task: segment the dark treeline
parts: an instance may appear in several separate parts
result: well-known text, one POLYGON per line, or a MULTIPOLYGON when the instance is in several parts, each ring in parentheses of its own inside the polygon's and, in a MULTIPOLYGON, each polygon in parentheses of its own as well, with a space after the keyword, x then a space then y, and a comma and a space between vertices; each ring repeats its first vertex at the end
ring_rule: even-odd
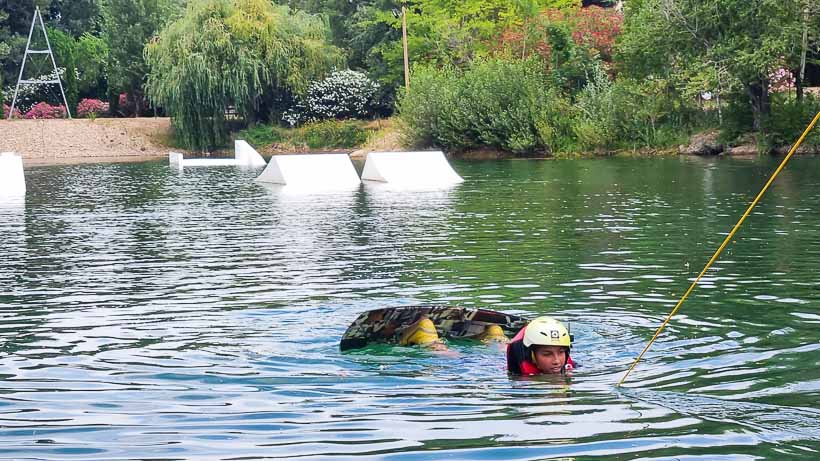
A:
MULTIPOLYGON (((136 116, 158 112, 172 115, 180 143, 190 147, 205 148, 223 143, 232 128, 263 123, 286 126, 330 119, 399 115, 405 142, 457 151, 489 147, 524 155, 568 151, 671 146, 698 130, 718 129, 725 143, 754 142, 763 148, 788 143, 819 104, 809 88, 820 86, 820 4, 813 0, 629 0, 625 2, 565 0, 409 0, 405 2, 382 0, 6 0, 0 6, 0 98, 8 105, 17 78, 35 3, 43 12, 71 109, 90 114, 95 100, 110 116, 136 116), (410 91, 405 91, 401 26, 403 4, 406 8, 409 56, 412 66, 410 91)), ((32 84, 19 95, 22 115, 39 102, 62 104, 54 88, 32 84)), ((48 77, 51 63, 29 59, 25 78, 48 77)))

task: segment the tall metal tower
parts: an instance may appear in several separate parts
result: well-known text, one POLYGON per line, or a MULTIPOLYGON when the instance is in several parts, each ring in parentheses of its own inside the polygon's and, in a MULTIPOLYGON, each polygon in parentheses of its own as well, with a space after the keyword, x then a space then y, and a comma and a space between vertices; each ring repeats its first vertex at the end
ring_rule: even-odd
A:
MULTIPOLYGON (((70 120, 71 114, 59 75, 44 23, 38 6, 36 8, 32 20, 26 48, 17 82, 11 107, 7 118, 10 119, 15 107, 19 89, 21 84, 58 84, 65 106, 67 115, 70 120), (23 74, 29 54, 45 54, 49 55, 53 66, 55 78, 54 80, 23 80, 23 74), (32 36, 35 25, 38 19, 46 42, 47 50, 30 50, 32 36)), ((66 69, 68 73, 74 69, 66 69)))

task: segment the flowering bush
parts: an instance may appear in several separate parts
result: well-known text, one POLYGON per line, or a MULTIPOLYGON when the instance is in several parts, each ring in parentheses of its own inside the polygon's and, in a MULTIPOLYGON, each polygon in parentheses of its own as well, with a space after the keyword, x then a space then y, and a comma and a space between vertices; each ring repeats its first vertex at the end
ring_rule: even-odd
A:
MULTIPOLYGON (((56 75, 54 72, 31 79, 35 83, 20 84, 17 94, 17 99, 15 107, 20 109, 24 113, 28 112, 36 102, 45 101, 56 103, 62 102, 62 98, 57 84, 44 83, 58 78, 63 79, 65 72, 65 68, 58 68, 56 75)), ((3 93, 7 99, 6 102, 10 103, 15 91, 15 85, 11 85, 3 88, 3 93)))
MULTIPOLYGON (((3 110, 2 115, 3 119, 7 119, 10 110, 10 106, 6 104, 3 104, 2 109, 3 110)), ((23 118, 22 114, 19 109, 15 106, 14 112, 12 116, 12 118, 23 118)))
POLYGON ((45 119, 64 118, 66 115, 66 111, 65 107, 61 105, 57 106, 53 106, 45 102, 40 102, 35 105, 25 114, 25 118, 30 119, 45 119))
POLYGON ((781 67, 773 71, 769 75, 769 91, 774 92, 778 92, 787 91, 795 87, 795 78, 793 74, 790 70, 781 67))
POLYGON ((85 98, 80 101, 77 108, 77 116, 81 118, 89 117, 93 118, 104 114, 109 111, 109 104, 97 99, 91 99, 85 98))
POLYGON ((362 118, 374 114, 376 104, 375 97, 379 89, 379 84, 371 80, 363 73, 350 70, 336 71, 323 80, 312 83, 309 88, 304 98, 284 114, 283 119, 292 126, 299 123, 333 119, 362 118))

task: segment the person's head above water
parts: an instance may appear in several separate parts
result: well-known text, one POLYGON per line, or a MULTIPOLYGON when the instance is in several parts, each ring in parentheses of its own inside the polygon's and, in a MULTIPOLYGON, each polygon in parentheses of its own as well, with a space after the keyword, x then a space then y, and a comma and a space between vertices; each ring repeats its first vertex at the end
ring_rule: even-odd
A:
POLYGON ((559 321, 551 317, 543 316, 533 320, 517 334, 509 344, 507 350, 507 356, 508 372, 515 374, 526 375, 549 374, 558 374, 563 373, 574 366, 570 354, 572 338, 566 327, 559 321))

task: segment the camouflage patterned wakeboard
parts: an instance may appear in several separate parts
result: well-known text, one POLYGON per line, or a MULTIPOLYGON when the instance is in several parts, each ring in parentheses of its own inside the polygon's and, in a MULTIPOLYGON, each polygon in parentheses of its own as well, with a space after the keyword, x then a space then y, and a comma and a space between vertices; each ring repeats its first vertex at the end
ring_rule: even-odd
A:
POLYGON ((350 326, 344 334, 340 343, 341 351, 365 347, 372 343, 398 344, 403 333, 423 316, 427 316, 434 324, 438 333, 441 338, 469 338, 479 336, 489 324, 498 324, 507 336, 511 338, 528 323, 528 319, 518 316, 485 309, 448 306, 428 306, 408 306, 377 309, 362 313, 350 326))

